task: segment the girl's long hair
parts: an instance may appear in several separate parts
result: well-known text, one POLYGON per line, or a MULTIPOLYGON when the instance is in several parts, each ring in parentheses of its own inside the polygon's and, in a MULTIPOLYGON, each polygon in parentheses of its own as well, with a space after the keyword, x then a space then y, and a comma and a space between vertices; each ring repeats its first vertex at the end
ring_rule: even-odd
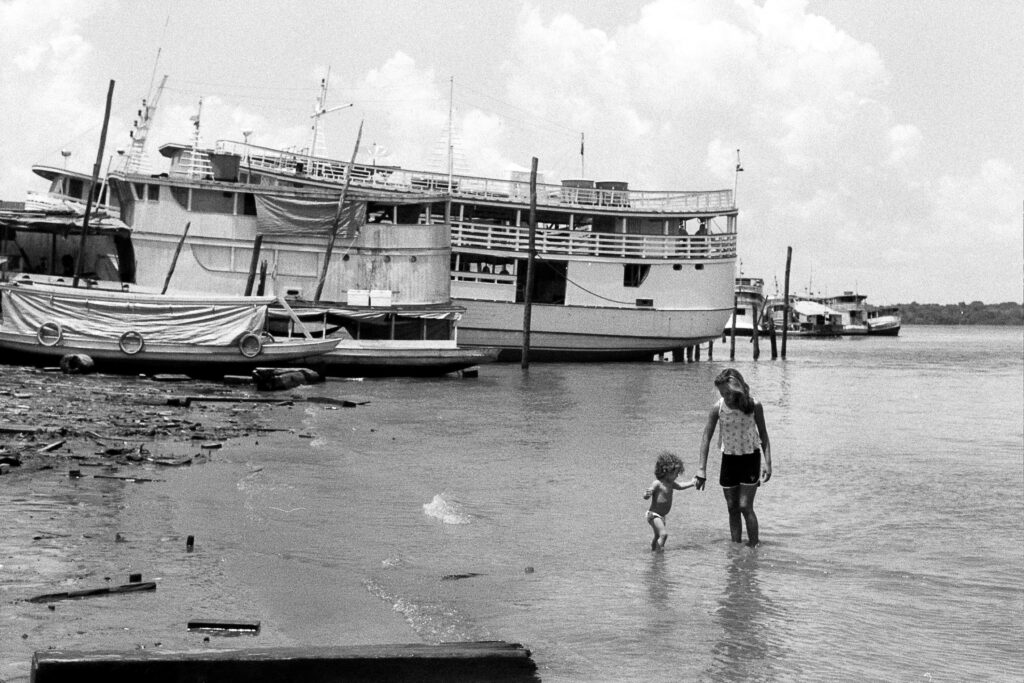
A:
POLYGON ((755 400, 750 395, 749 387, 739 372, 731 368, 723 370, 715 379, 713 384, 720 389, 725 388, 728 395, 724 397, 726 402, 731 408, 738 409, 747 414, 753 413, 755 400))

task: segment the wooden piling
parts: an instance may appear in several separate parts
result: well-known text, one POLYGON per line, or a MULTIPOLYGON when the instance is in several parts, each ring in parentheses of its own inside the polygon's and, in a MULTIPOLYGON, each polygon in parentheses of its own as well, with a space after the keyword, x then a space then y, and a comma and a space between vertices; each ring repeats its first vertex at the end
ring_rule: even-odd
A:
POLYGON ((253 248, 244 295, 249 297, 252 293, 255 281, 256 271, 259 261, 260 252, 263 239, 263 235, 257 235, 254 240, 253 248))
POLYGON ((787 334, 790 317, 790 304, 789 297, 790 275, 792 255, 792 248, 790 245, 787 249, 787 254, 784 283, 784 313, 782 335, 782 340, 781 357, 785 361, 787 350, 787 334))
POLYGON ((708 360, 711 361, 713 360, 713 350, 714 340, 709 340, 708 343, 708 360))
MULTIPOLYGON (((344 204, 351 180, 352 169, 355 163, 363 129, 363 123, 361 120, 350 163, 345 167, 344 178, 337 206, 324 256, 324 263, 315 290, 313 301, 319 303, 325 283, 333 250, 343 213, 344 204)), ((311 148, 310 153, 316 153, 311 148)))
POLYGON ((523 337, 521 364, 521 369, 528 369, 529 365, 530 334, 531 330, 532 304, 535 264, 536 220, 536 205, 537 201, 536 192, 538 159, 533 156, 531 164, 530 187, 529 227, 528 251, 526 281, 524 288, 524 304, 523 337))
POLYGON ((168 269, 162 289, 161 294, 166 294, 171 278, 175 269, 177 260, 186 238, 189 231, 191 222, 187 222, 182 235, 178 242, 175 250, 172 256, 171 262, 168 269))
POLYGON ((735 360, 735 348, 736 326, 736 313, 738 305, 738 296, 734 291, 734 301, 730 340, 730 361, 735 360))
POLYGON ((73 280, 73 287, 78 287, 83 271, 86 241, 93 204, 94 190, 97 186, 107 134, 113 93, 115 84, 115 80, 110 80, 106 99, 105 112, 102 126, 101 135, 91 182, 88 188, 86 206, 83 217, 82 228, 79 243, 79 248, 73 280))
POLYGON ((752 337, 751 341, 753 348, 753 359, 758 360, 760 355, 759 338, 759 328, 762 316, 761 315, 762 311, 757 310, 756 305, 752 307, 752 319, 753 323, 752 328, 752 337))

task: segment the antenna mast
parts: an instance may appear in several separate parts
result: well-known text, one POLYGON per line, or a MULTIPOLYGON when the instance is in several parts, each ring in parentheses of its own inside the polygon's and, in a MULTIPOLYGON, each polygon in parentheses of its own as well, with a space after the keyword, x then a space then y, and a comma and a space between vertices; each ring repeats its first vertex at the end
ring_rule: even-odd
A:
POLYGON ((124 171, 129 173, 144 171, 148 165, 145 155, 146 144, 151 125, 161 96, 163 92, 168 76, 164 75, 154 97, 148 101, 144 98, 141 108, 137 111, 138 117, 134 123, 133 128, 130 132, 131 142, 129 149, 125 157, 124 171))

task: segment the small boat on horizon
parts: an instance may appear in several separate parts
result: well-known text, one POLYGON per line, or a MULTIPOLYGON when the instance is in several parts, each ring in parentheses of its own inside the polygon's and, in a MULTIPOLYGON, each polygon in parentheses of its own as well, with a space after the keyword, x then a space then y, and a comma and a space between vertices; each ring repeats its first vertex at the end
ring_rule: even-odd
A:
POLYGON ((767 304, 768 311, 766 318, 770 316, 777 332, 786 329, 787 336, 818 337, 836 337, 842 334, 842 314, 819 302, 809 299, 790 296, 789 307, 789 315, 787 321, 785 301, 783 297, 769 297, 767 304))
POLYGON ((867 296, 850 291, 846 291, 839 295, 814 297, 815 300, 839 312, 842 317, 842 335, 860 335, 897 336, 901 326, 898 307, 889 307, 879 308, 870 306, 866 302, 867 296))

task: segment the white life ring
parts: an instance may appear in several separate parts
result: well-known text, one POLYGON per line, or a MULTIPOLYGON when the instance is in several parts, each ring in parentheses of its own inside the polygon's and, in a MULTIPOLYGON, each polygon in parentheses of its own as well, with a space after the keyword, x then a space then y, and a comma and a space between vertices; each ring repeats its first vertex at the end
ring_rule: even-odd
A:
POLYGON ((41 345, 49 347, 55 346, 61 341, 63 334, 62 326, 58 323, 54 322, 46 322, 41 325, 37 331, 37 340, 41 345))
POLYGON ((121 351, 128 355, 134 355, 142 351, 145 345, 144 339, 141 334, 136 331, 128 331, 121 335, 118 344, 121 351))
POLYGON ((247 358, 253 358, 260 354, 262 350, 263 343, 261 338, 257 335, 250 332, 242 335, 239 339, 237 343, 240 353, 247 358))

